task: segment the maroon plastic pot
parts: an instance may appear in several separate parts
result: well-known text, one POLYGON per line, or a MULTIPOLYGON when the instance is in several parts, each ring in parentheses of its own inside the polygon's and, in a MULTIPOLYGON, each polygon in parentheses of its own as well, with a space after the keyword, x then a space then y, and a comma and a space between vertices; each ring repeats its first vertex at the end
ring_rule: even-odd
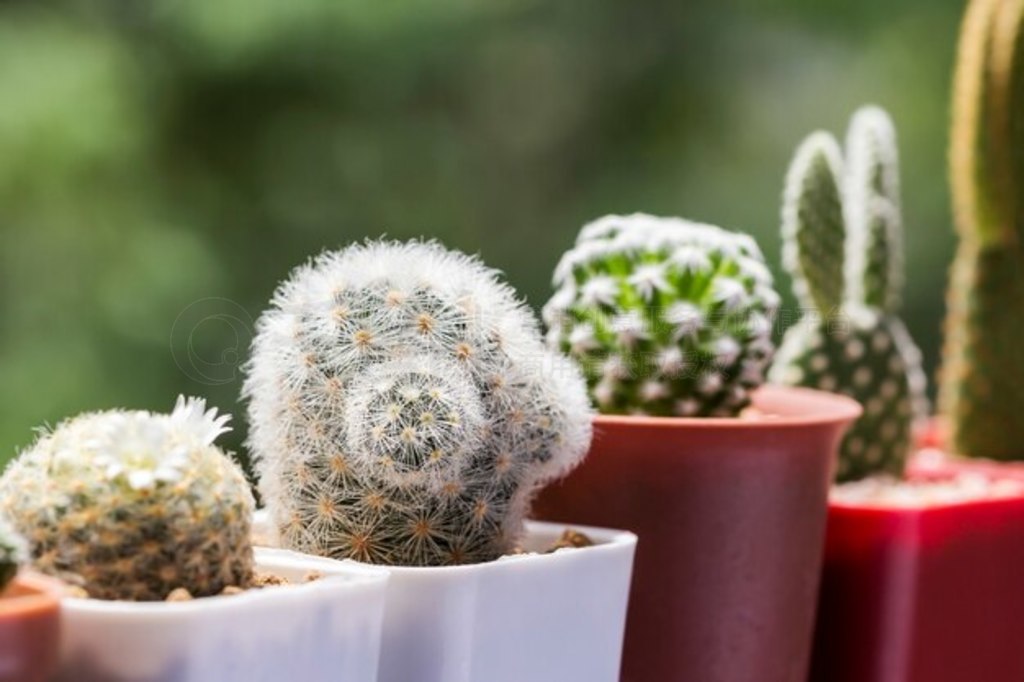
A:
POLYGON ((597 416, 594 441, 589 457, 569 478, 546 489, 533 509, 540 519, 631 529, 639 535, 626 632, 622 681, 627 682, 805 682, 821 563, 827 497, 836 448, 845 429, 860 413, 860 406, 850 399, 807 389, 764 387, 755 394, 756 418, 706 419, 597 416))
POLYGON ((0 682, 43 682, 50 679, 56 668, 59 649, 60 603, 63 588, 59 582, 35 574, 21 573, 0 596, 0 682))
MULTIPOLYGON (((1019 682, 1024 679, 1024 539, 1024 493, 911 508, 877 504, 830 504, 824 568, 811 679, 817 682, 1019 682)), ((924 451, 908 463, 907 480, 936 481, 966 472, 996 480, 1024 481, 1024 466, 947 457, 924 451)), ((930 429, 920 441, 932 448, 943 443, 941 432, 930 429)))

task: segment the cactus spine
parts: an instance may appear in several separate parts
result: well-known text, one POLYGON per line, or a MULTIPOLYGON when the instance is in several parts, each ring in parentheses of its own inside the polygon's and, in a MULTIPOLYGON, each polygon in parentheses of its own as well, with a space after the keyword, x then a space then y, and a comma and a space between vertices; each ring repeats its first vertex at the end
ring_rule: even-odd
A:
POLYGON ((554 276, 555 293, 544 309, 549 345, 568 353, 583 369, 593 397, 601 412, 678 416, 735 416, 750 403, 749 392, 763 382, 765 369, 774 350, 770 331, 779 300, 761 252, 751 237, 679 219, 636 214, 629 216, 606 216, 583 227, 575 246, 562 257, 554 276))
POLYGON ((1019 0, 971 0, 963 23, 955 78, 950 159, 955 218, 961 243, 951 272, 939 409, 949 420, 952 449, 962 454, 1003 460, 1024 458, 1024 423, 1019 413, 1024 400, 1024 355, 1019 351, 1024 332, 1024 101, 1024 3, 1019 0))
POLYGON ((64 422, 51 432, 43 432, 37 442, 19 455, 0 479, 0 511, 27 539, 34 568, 84 588, 93 598, 144 601, 163 600, 173 589, 182 588, 197 597, 219 594, 227 586, 247 586, 251 578, 253 557, 249 538, 253 498, 240 468, 212 443, 226 429, 227 416, 219 416, 201 400, 180 398, 171 415, 121 411, 85 414, 64 422))
POLYGON ((508 287, 479 261, 431 243, 380 243, 355 246, 322 256, 294 271, 275 293, 271 308, 261 316, 244 387, 252 427, 250 437, 264 499, 284 546, 310 553, 390 565, 441 565, 490 561, 513 549, 533 495, 542 483, 566 473, 584 454, 590 441, 590 412, 581 376, 569 361, 545 350, 535 318, 508 287))
POLYGON ((12 526, 0 518, 0 594, 17 574, 19 568, 27 559, 27 546, 21 535, 16 532, 12 526))
POLYGON ((806 315, 787 331, 769 376, 774 382, 841 392, 858 400, 865 408, 863 415, 847 434, 841 446, 837 479, 844 482, 879 472, 900 473, 910 448, 913 417, 926 412, 925 383, 919 352, 897 315, 902 281, 901 226, 898 167, 895 132, 887 113, 869 106, 855 113, 848 133, 846 161, 836 140, 825 132, 814 133, 799 147, 787 177, 782 222, 785 266, 793 278, 794 291, 806 315))

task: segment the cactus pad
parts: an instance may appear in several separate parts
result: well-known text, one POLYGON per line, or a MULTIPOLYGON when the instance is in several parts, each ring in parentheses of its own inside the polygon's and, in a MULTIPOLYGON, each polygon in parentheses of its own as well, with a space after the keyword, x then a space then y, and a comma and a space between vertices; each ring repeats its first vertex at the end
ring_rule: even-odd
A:
POLYGON ((847 433, 841 445, 837 480, 846 482, 876 473, 901 473, 911 446, 913 418, 926 412, 925 385, 920 353, 896 314, 902 280, 901 229, 898 196, 898 170, 894 131, 887 115, 877 108, 864 108, 853 117, 848 141, 847 164, 835 139, 827 133, 815 133, 802 144, 788 173, 783 212, 784 263, 793 277, 795 294, 805 307, 803 318, 787 331, 770 374, 771 381, 843 393, 859 401, 865 411, 847 433))

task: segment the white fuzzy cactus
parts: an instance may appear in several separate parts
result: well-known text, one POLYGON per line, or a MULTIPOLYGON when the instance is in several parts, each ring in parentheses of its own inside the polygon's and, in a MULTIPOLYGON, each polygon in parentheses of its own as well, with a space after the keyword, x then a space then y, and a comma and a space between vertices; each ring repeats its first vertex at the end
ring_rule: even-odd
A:
POLYGON ((569 471, 589 447, 591 416, 582 379, 573 364, 545 349, 536 321, 508 286, 478 260, 431 243, 379 242, 328 253, 295 270, 274 296, 271 308, 260 318, 243 393, 249 399, 250 439, 264 499, 285 546, 314 554, 400 565, 435 565, 489 561, 513 549, 532 496, 540 485, 569 471))
POLYGON ((206 409, 204 400, 180 398, 171 414, 116 410, 81 415, 64 422, 51 432, 43 431, 36 443, 21 453, 0 478, 0 513, 28 540, 33 567, 84 588, 93 598, 146 601, 161 600, 176 588, 184 588, 195 597, 215 595, 228 586, 247 587, 254 565, 249 532, 254 500, 241 469, 213 444, 231 418, 206 409))
POLYGON ((28 560, 27 544, 21 535, 8 523, 0 517, 0 594, 16 576, 20 566, 28 560))
POLYGON ((680 219, 636 214, 628 216, 606 216, 583 227, 575 246, 561 259, 554 276, 555 293, 544 309, 549 346, 563 350, 582 366, 596 403, 602 412, 686 416, 733 416, 749 404, 749 391, 763 383, 765 369, 772 356, 771 326, 779 301, 770 273, 752 237, 680 219))

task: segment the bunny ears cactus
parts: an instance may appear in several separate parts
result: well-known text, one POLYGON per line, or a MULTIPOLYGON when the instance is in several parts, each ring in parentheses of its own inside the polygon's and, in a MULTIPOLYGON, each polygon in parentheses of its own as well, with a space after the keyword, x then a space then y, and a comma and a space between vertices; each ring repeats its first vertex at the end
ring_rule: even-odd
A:
POLYGON ((545 350, 535 318, 496 273, 478 260, 431 243, 373 242, 326 254, 295 270, 274 294, 273 307, 261 316, 245 384, 251 424, 250 441, 267 507, 286 547, 321 555, 398 565, 438 565, 490 561, 511 550, 520 533, 532 497, 541 484, 567 473, 589 448, 591 414, 580 372, 564 358, 545 350))
POLYGON ((1024 4, 1018 0, 971 0, 962 26, 957 67, 955 74, 950 169, 956 222, 961 242, 951 273, 940 394, 940 410, 948 419, 952 448, 960 454, 1004 460, 1024 458, 1024 421, 1019 417, 1024 400, 1024 356, 1019 348, 1024 334, 1024 179, 1024 4))
POLYGON ((556 292, 543 309, 550 347, 567 352, 583 369, 593 397, 601 412, 678 416, 734 416, 750 403, 749 391, 761 384, 773 351, 770 326, 780 300, 758 246, 751 237, 680 219, 637 214, 626 216, 607 216, 584 226, 573 249, 564 254, 553 276, 556 292))
POLYGON ((43 431, 36 443, 20 454, 0 479, 0 511, 28 541, 34 567, 82 587, 94 598, 145 601, 162 600, 175 588, 185 588, 195 597, 215 595, 228 586, 245 587, 252 576, 253 558, 249 536, 253 499, 241 469, 212 443, 226 428, 229 417, 206 409, 204 400, 180 398, 171 414, 116 410, 82 415, 65 421, 51 432, 43 431))
POLYGON ((902 233, 895 131, 887 114, 879 108, 867 107, 854 114, 848 135, 846 161, 836 139, 826 132, 815 132, 798 149, 787 176, 782 215, 783 262, 793 278, 793 289, 806 315, 787 331, 769 377, 774 382, 840 392, 857 399, 865 408, 864 414, 846 435, 841 448, 838 480, 851 480, 877 472, 901 472, 911 444, 911 427, 915 414, 925 411, 925 379, 920 366, 920 354, 897 315, 902 283, 902 233))

